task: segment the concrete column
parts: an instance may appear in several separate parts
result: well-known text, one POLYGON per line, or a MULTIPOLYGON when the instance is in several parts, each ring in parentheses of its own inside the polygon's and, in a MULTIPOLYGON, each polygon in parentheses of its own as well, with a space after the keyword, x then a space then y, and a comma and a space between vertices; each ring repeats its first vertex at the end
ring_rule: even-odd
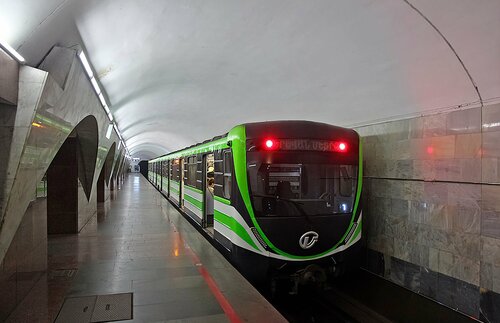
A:
POLYGON ((97 202, 105 202, 106 198, 106 192, 105 194, 106 188, 105 180, 106 166, 106 162, 103 166, 97 182, 97 202))
POLYGON ((4 104, 17 105, 18 97, 19 69, 19 64, 2 50, 0 48, 0 104, 4 104))
POLYGON ((47 229, 49 234, 78 233, 78 169, 77 146, 77 138, 71 137, 65 141, 50 166, 47 173, 47 186, 48 190, 47 203, 47 229))

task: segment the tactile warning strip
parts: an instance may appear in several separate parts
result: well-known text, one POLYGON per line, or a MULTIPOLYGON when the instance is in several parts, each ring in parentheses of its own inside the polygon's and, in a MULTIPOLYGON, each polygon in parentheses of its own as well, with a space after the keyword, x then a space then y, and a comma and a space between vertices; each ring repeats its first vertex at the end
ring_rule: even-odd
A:
POLYGON ((125 293, 121 294, 101 295, 95 296, 75 297, 67 298, 64 303, 54 323, 61 323, 72 322, 76 323, 105 322, 121 320, 128 320, 132 319, 132 293, 125 293))
POLYGON ((92 315, 91 322, 104 322, 122 320, 127 320, 132 319, 132 293, 125 293, 121 294, 105 295, 97 296, 97 301, 92 315))

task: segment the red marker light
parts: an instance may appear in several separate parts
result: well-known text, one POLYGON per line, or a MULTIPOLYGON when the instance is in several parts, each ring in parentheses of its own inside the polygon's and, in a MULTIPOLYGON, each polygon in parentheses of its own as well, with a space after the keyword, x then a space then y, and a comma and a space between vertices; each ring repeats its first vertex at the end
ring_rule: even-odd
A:
POLYGON ((348 149, 348 147, 347 143, 343 142, 334 142, 333 146, 333 150, 337 152, 346 152, 348 149))
POLYGON ((272 139, 265 139, 263 143, 264 143, 264 149, 269 150, 274 150, 279 149, 279 141, 272 139))

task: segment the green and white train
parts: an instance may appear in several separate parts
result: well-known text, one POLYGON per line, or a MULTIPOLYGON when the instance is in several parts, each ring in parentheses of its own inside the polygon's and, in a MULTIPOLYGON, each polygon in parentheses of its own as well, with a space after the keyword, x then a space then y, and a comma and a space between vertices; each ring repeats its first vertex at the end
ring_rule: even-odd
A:
POLYGON ((228 257, 241 272, 252 281, 261 281, 274 277, 280 278, 287 277, 299 282, 303 280, 321 280, 329 274, 337 274, 343 271, 346 265, 357 260, 362 230, 361 190, 362 186, 362 150, 360 138, 354 130, 308 121, 276 121, 237 125, 226 134, 149 161, 148 176, 151 183, 207 233, 226 252, 228 257))

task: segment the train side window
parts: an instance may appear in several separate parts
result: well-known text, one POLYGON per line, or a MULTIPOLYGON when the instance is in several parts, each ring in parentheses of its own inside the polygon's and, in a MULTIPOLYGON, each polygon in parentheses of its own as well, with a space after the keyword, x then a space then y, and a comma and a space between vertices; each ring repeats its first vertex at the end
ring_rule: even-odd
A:
POLYGON ((182 159, 183 165, 183 172, 182 177, 183 175, 184 184, 187 184, 190 185, 186 182, 188 182, 188 175, 187 177, 188 169, 188 158, 184 158, 182 159))
POLYGON ((175 182, 180 182, 180 164, 179 166, 180 161, 179 159, 176 159, 172 160, 172 180, 177 181, 175 182))
POLYGON ((186 172, 187 170, 186 179, 186 184, 190 186, 195 187, 196 185, 197 163, 196 156, 191 156, 187 158, 187 163, 186 172))
POLYGON ((199 155, 195 156, 196 164, 196 183, 195 187, 200 190, 204 189, 203 188, 202 183, 203 185, 203 159, 201 154, 197 154, 199 155))
POLYGON ((228 150, 223 152, 223 166, 224 164, 223 171, 223 195, 226 199, 230 199, 231 197, 232 174, 232 154, 230 150, 228 150))
POLYGON ((164 162, 163 160, 162 167, 162 177, 165 177, 165 179, 167 178, 168 170, 168 162, 166 159, 164 162))
POLYGON ((223 197, 224 196, 223 187, 223 158, 222 153, 219 149, 219 151, 214 151, 214 182, 215 180, 214 187, 214 194, 217 196, 223 197))

